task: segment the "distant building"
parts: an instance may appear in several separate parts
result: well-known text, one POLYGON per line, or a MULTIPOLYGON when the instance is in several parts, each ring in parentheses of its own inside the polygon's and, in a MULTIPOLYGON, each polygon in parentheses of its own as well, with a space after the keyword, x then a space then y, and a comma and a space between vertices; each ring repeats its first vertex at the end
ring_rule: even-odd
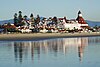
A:
POLYGON ((7 23, 9 24, 5 24, 1 27, 5 30, 2 31, 5 33, 12 32, 16 32, 16 26, 13 24, 7 23))
POLYGON ((16 26, 13 24, 7 25, 9 24, 5 24, 4 23, 3 28, 9 29, 8 28, 16 29, 16 26))
POLYGON ((85 29, 89 28, 89 27, 85 20, 83 19, 82 14, 79 10, 77 19, 66 20, 65 18, 59 18, 59 20, 63 23, 57 26, 60 27, 61 27, 72 30, 72 29, 76 28, 74 29, 85 29), (61 25, 63 26, 60 26, 61 25))
POLYGON ((36 32, 38 30, 40 32, 44 32, 42 33, 49 32, 62 32, 62 31, 66 32, 66 30, 78 30, 76 31, 80 30, 85 31, 87 32, 89 28, 88 24, 87 23, 82 16, 82 14, 80 10, 78 13, 78 17, 75 19, 73 19, 69 20, 65 18, 67 17, 61 18, 56 18, 58 17, 51 18, 53 17, 48 18, 44 18, 44 16, 42 20, 39 16, 39 14, 36 19, 35 17, 34 19, 33 14, 31 14, 30 19, 24 19, 28 16, 24 16, 26 17, 21 20, 22 24, 21 26, 17 27, 16 27, 19 31, 24 32, 31 32, 35 30, 36 32))

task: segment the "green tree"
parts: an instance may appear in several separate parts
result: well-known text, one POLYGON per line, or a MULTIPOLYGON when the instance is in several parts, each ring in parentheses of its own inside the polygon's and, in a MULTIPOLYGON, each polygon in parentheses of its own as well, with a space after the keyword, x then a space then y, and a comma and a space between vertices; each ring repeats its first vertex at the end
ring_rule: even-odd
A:
POLYGON ((23 22, 20 23, 21 27, 22 26, 26 24, 23 22))
POLYGON ((7 26, 11 26, 11 23, 9 22, 8 21, 7 26))

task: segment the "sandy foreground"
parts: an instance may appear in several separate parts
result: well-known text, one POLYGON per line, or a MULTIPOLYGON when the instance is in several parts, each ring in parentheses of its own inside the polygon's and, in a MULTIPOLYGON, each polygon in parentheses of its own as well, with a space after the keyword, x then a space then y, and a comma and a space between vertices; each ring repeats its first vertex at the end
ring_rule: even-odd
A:
POLYGON ((24 41, 37 40, 49 39, 56 38, 61 38, 74 37, 82 37, 95 36, 100 36, 100 31, 99 33, 95 32, 91 33, 38 33, 24 34, 0 34, 0 41, 24 41))

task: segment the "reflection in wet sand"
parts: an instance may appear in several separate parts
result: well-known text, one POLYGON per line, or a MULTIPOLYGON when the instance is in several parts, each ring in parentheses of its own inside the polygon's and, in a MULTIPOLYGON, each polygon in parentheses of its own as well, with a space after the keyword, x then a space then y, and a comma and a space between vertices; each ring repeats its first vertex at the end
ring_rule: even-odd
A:
POLYGON ((34 56, 38 56, 37 57, 39 61, 41 54, 44 54, 45 55, 49 53, 52 54, 57 57, 57 54, 62 54, 66 55, 68 51, 71 51, 69 50, 73 48, 70 47, 75 47, 77 50, 80 62, 81 60, 82 62, 82 59, 84 51, 85 46, 89 45, 88 44, 88 37, 84 37, 86 38, 69 38, 57 39, 51 40, 37 41, 32 41, 28 42, 30 41, 26 42, 14 42, 14 50, 16 62, 17 60, 20 61, 22 64, 23 58, 23 57, 28 58, 26 57, 30 54, 32 60, 36 59, 34 57, 34 56))

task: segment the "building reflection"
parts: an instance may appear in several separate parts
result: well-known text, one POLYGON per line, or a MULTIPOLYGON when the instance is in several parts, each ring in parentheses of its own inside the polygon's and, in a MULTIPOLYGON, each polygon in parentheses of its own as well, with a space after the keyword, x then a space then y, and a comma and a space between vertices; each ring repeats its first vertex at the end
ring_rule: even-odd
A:
POLYGON ((22 62, 23 54, 23 48, 24 44, 22 43, 16 43, 15 41, 14 45, 14 49, 16 61, 17 61, 17 59, 21 60, 19 61, 22 62))
POLYGON ((79 59, 81 63, 82 61, 83 55, 85 46, 88 45, 88 39, 86 38, 82 39, 84 38, 79 39, 82 40, 79 42, 82 42, 78 45, 78 49, 79 59))
POLYGON ((24 42, 14 42, 14 51, 15 59, 16 61, 20 61, 22 64, 22 61, 24 61, 23 57, 24 58, 28 59, 26 58, 31 59, 33 60, 31 61, 34 61, 36 56, 38 59, 39 60, 41 56, 41 54, 44 54, 45 55, 49 53, 52 54, 54 54, 55 57, 60 56, 57 54, 62 54, 67 55, 67 52, 71 50, 69 49, 73 49, 70 47, 75 47, 76 48, 76 52, 78 52, 79 60, 82 61, 82 59, 84 51, 85 46, 88 45, 88 37, 84 37, 86 38, 69 38, 57 39, 51 40, 37 41, 32 41, 28 42, 30 41, 24 42), (30 56, 32 57, 29 57, 30 56))

